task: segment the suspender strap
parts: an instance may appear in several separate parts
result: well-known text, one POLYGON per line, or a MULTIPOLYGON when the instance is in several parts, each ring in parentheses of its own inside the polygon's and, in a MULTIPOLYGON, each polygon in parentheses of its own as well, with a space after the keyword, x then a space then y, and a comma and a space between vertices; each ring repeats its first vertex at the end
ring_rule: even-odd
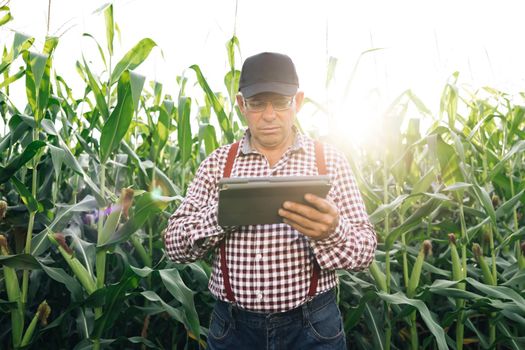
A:
MULTIPOLYGON (((235 302, 234 294, 230 284, 229 271, 226 260, 226 254, 225 239, 223 239, 220 244, 220 267, 223 279, 223 283, 225 290, 227 299, 232 302, 235 302)), ((232 144, 229 150, 228 154, 225 169, 224 167, 223 177, 226 178, 230 177, 233 166, 234 161, 239 147, 239 142, 237 142, 232 144)))
POLYGON ((239 142, 234 142, 231 146, 228 153, 227 158, 226 164, 223 172, 223 176, 224 178, 228 178, 230 177, 233 166, 238 149, 239 145, 239 142))
POLYGON ((230 284, 229 272, 226 261, 226 256, 225 239, 223 239, 220 244, 220 266, 222 274, 224 287, 226 292, 226 297, 229 301, 234 302, 236 301, 235 298, 233 291, 230 284))
MULTIPOLYGON (((236 301, 233 291, 230 284, 229 271, 226 260, 226 255, 225 238, 221 242, 219 247, 220 251, 220 267, 223 279, 223 283, 225 290, 227 299, 232 302, 236 301)), ((315 151, 316 163, 319 175, 327 175, 323 146, 322 143, 315 141, 315 151)), ((313 269, 308 292, 308 297, 314 297, 316 294, 320 272, 320 267, 315 257, 313 260, 313 269)), ((233 166, 240 142, 233 143, 229 150, 225 167, 223 174, 224 178, 230 177, 233 166)))
POLYGON ((326 165, 325 161, 323 144, 317 141, 315 141, 315 150, 316 162, 319 175, 325 175, 327 174, 326 165))
MULTIPOLYGON (((319 175, 327 175, 323 146, 321 142, 315 141, 315 150, 316 162, 319 175)), ((313 261, 313 269, 308 292, 308 297, 314 297, 316 294, 320 272, 320 267, 317 261, 314 256, 313 261)))

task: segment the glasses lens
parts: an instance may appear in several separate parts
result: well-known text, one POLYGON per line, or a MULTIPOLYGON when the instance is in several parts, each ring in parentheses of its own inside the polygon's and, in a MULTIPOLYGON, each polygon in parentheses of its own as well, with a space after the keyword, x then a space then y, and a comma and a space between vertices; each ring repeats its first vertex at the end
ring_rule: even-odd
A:
POLYGON ((282 111, 286 110, 290 108, 293 102, 293 98, 279 98, 272 100, 268 101, 260 100, 245 100, 245 105, 248 110, 255 112, 260 112, 265 110, 268 102, 272 104, 272 108, 277 111, 282 111))
POLYGON ((253 111, 258 112, 263 111, 266 107, 267 103, 266 101, 254 100, 246 100, 246 105, 247 109, 253 111))
POLYGON ((282 98, 272 101, 272 105, 275 110, 285 110, 291 107, 291 102, 292 104, 293 99, 285 98, 282 98))

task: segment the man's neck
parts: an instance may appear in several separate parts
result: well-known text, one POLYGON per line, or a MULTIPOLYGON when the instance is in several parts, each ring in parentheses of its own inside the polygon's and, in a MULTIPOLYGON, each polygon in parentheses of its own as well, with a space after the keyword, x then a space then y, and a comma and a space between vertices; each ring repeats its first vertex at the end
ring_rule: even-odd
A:
POLYGON ((270 167, 273 167, 282 157, 285 153, 294 143, 296 135, 296 132, 293 132, 288 140, 282 144, 275 147, 264 147, 263 145, 259 145, 254 141, 252 137, 249 138, 251 148, 256 150, 265 156, 269 163, 270 167))

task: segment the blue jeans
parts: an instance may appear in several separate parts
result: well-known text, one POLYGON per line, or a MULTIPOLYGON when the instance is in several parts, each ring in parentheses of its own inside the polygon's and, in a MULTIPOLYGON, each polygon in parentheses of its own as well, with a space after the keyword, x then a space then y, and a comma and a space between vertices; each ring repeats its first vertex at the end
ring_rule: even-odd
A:
POLYGON ((212 350, 226 349, 241 350, 247 349, 251 350, 262 349, 266 350, 319 349, 342 350, 346 349, 346 343, 341 314, 336 303, 335 290, 331 290, 316 297, 309 302, 295 309, 286 312, 266 314, 246 311, 223 301, 217 301, 212 314, 210 322, 207 349, 212 350))

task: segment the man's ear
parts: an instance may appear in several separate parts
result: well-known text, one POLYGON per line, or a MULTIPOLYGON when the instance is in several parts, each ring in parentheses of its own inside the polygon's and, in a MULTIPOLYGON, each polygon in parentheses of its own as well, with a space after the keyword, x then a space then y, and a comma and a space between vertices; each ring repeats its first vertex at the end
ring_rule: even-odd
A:
POLYGON ((304 92, 302 91, 298 91, 296 94, 294 99, 295 103, 295 108, 296 112, 299 112, 301 110, 304 99, 304 92))
POLYGON ((244 100, 241 94, 240 93, 236 95, 237 106, 238 105, 240 110, 243 115, 245 114, 245 111, 244 100))

